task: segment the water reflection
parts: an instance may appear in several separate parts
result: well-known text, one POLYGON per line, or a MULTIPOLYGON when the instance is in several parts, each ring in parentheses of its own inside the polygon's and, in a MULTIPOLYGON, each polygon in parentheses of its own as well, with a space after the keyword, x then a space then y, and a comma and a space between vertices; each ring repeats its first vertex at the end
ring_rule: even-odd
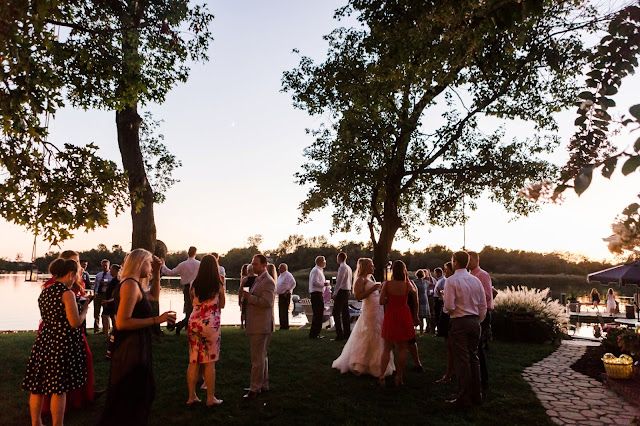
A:
MULTIPOLYGON (((43 281, 31 282, 26 282, 24 274, 0 274, 0 331, 13 330, 34 330, 38 328, 40 316, 37 300, 40 294, 43 281)), ((183 291, 178 279, 163 279, 160 301, 160 312, 171 310, 177 311, 178 320, 184 318, 183 307, 183 291)), ((238 303, 238 279, 228 279, 227 284, 226 305, 221 314, 221 321, 223 325, 240 325, 240 309, 238 303)), ((289 320, 291 326, 301 326, 307 323, 306 317, 303 313, 294 317, 291 313, 292 305, 290 305, 289 320)), ((93 315, 93 303, 89 308, 87 316, 87 323, 91 328, 93 315)), ((278 297, 275 301, 275 322, 279 325, 278 306, 278 297)))

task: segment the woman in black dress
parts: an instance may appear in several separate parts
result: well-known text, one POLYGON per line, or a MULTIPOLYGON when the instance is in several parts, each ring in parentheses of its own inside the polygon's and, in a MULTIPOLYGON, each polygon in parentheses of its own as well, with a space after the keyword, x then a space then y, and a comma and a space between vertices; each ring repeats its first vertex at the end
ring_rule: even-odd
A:
POLYGON ((151 404, 155 395, 155 383, 152 370, 151 339, 152 326, 168 321, 175 322, 176 312, 166 312, 156 317, 152 316, 152 310, 150 302, 159 300, 161 260, 144 249, 135 249, 127 256, 120 271, 121 280, 115 291, 116 316, 109 382, 106 401, 100 424, 105 425, 122 425, 126 424, 147 425, 151 404), (149 292, 144 291, 140 281, 147 281, 152 274, 152 282, 149 292))
MULTIPOLYGON (((439 321, 437 325, 437 335, 440 337, 444 337, 447 350, 447 366, 446 371, 443 377, 435 382, 438 383, 446 383, 450 381, 454 371, 453 368, 453 355, 448 333, 449 328, 450 316, 441 310, 439 317, 439 321)), ((451 261, 444 264, 444 275, 446 279, 454 273, 451 261)), ((445 294, 442 292, 439 297, 443 300, 445 294)))
POLYGON ((84 385, 87 379, 86 354, 81 326, 85 319, 90 300, 84 303, 79 314, 75 294, 69 289, 76 282, 78 263, 73 260, 58 259, 50 264, 49 270, 56 281, 45 287, 38 299, 38 303, 42 318, 42 325, 32 349, 23 384, 23 389, 31 392, 30 399, 31 424, 42 425, 41 413, 45 394, 51 396, 50 407, 53 425, 61 425, 63 421, 67 392, 84 385))

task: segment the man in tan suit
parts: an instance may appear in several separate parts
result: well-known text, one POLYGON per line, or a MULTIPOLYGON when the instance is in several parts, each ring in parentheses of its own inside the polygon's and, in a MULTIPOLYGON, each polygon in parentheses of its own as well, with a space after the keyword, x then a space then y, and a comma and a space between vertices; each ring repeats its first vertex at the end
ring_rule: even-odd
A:
POLYGON ((248 292, 242 289, 243 299, 247 300, 246 321, 246 331, 250 339, 251 362, 252 366, 251 375, 251 383, 248 393, 244 395, 244 399, 254 399, 258 394, 269 390, 268 367, 267 351, 274 328, 274 312, 273 308, 275 296, 275 283, 272 277, 267 273, 267 258, 261 254, 256 254, 253 258, 251 265, 256 276, 254 283, 248 292))

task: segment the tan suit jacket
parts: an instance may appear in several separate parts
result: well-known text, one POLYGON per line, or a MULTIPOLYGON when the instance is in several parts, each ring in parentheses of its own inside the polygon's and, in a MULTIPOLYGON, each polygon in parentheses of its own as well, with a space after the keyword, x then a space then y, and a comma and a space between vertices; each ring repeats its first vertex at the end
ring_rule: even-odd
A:
POLYGON ((273 305, 274 307, 275 291, 276 286, 272 277, 267 272, 264 277, 256 284, 253 287, 250 294, 247 299, 246 324, 246 330, 247 334, 271 334, 275 329, 274 312, 273 305))

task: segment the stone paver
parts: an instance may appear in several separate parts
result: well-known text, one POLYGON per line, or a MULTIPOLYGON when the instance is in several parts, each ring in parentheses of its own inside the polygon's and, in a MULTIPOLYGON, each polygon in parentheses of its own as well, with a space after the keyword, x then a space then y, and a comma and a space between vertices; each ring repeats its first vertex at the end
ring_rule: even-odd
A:
POLYGON ((597 424, 629 424, 635 419, 640 417, 640 413, 636 407, 630 404, 610 389, 606 388, 603 384, 579 373, 569 368, 572 364, 584 355, 587 346, 598 345, 593 342, 576 340, 565 341, 553 354, 529 367, 524 370, 522 376, 531 386, 552 421, 557 424, 580 424, 584 425, 597 424))

